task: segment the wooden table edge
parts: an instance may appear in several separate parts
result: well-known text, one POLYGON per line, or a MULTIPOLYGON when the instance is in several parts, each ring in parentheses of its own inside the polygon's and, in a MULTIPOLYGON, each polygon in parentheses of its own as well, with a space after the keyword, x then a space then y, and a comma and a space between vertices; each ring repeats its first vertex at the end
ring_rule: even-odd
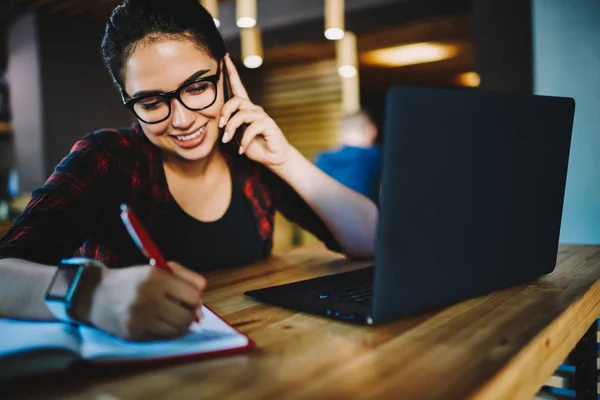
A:
POLYGON ((557 318, 541 331, 489 381, 480 388, 471 398, 476 399, 530 399, 534 396, 574 348, 590 327, 600 317, 600 280, 597 280, 588 291, 570 306, 557 318), (568 330, 567 335, 559 335, 560 330, 568 330), (565 338, 561 343, 558 338, 565 338), (543 357, 542 363, 538 360, 543 357))

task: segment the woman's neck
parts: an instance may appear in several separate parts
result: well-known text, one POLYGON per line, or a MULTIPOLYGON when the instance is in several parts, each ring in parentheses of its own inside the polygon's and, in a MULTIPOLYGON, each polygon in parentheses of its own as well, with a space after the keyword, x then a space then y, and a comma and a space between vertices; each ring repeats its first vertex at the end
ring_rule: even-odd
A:
POLYGON ((217 145, 204 159, 192 161, 186 160, 171 154, 164 153, 163 158, 164 167, 174 174, 184 179, 204 178, 214 174, 226 167, 226 160, 217 145))

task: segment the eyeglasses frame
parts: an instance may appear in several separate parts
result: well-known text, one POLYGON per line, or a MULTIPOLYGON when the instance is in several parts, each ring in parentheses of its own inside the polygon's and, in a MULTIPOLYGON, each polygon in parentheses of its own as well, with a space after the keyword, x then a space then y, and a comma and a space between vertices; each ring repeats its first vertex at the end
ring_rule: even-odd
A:
POLYGON ((217 84, 220 78, 221 70, 221 62, 219 61, 216 74, 205 77, 201 77, 185 83, 176 89, 170 92, 161 92, 153 93, 133 98, 128 100, 124 89, 121 89, 121 94, 123 105, 131 111, 138 119, 147 124, 157 124, 164 121, 170 117, 172 111, 171 100, 176 98, 182 106, 191 111, 200 111, 210 107, 214 104, 218 96, 218 86, 217 84), (181 99, 181 91, 188 86, 200 82, 207 82, 212 83, 215 89, 215 95, 213 101, 209 104, 201 108, 192 108, 187 106, 181 99), (167 116, 159 121, 152 122, 148 122, 138 116, 134 109, 134 105, 140 101, 152 97, 157 97, 157 96, 165 98, 169 109, 167 116))

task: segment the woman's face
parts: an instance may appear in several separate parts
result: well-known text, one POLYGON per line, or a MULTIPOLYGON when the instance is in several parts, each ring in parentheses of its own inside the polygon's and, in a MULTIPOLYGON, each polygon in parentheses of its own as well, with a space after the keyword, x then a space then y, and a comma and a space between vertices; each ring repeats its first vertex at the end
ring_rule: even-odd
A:
MULTIPOLYGON (((191 40, 178 40, 167 39, 156 41, 147 41, 139 44, 126 62, 124 81, 126 94, 130 98, 138 97, 140 92, 170 92, 178 88, 191 77, 207 77, 217 73, 218 62, 196 47, 191 40)), ((185 160, 193 161, 201 159, 210 154, 220 136, 218 124, 218 119, 224 102, 222 81, 220 79, 217 83, 217 98, 211 106, 199 111, 192 111, 185 107, 176 99, 171 99, 171 113, 167 119, 156 124, 140 123, 148 139, 158 147, 185 160)))

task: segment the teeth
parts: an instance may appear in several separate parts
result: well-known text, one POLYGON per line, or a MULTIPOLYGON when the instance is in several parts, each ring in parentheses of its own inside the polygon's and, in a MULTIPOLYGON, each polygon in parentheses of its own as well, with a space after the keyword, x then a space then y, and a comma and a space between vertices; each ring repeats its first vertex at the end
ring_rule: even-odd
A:
POLYGON ((176 136, 179 141, 186 141, 194 139, 201 135, 203 132, 205 127, 204 126, 194 133, 189 135, 186 135, 176 136))

